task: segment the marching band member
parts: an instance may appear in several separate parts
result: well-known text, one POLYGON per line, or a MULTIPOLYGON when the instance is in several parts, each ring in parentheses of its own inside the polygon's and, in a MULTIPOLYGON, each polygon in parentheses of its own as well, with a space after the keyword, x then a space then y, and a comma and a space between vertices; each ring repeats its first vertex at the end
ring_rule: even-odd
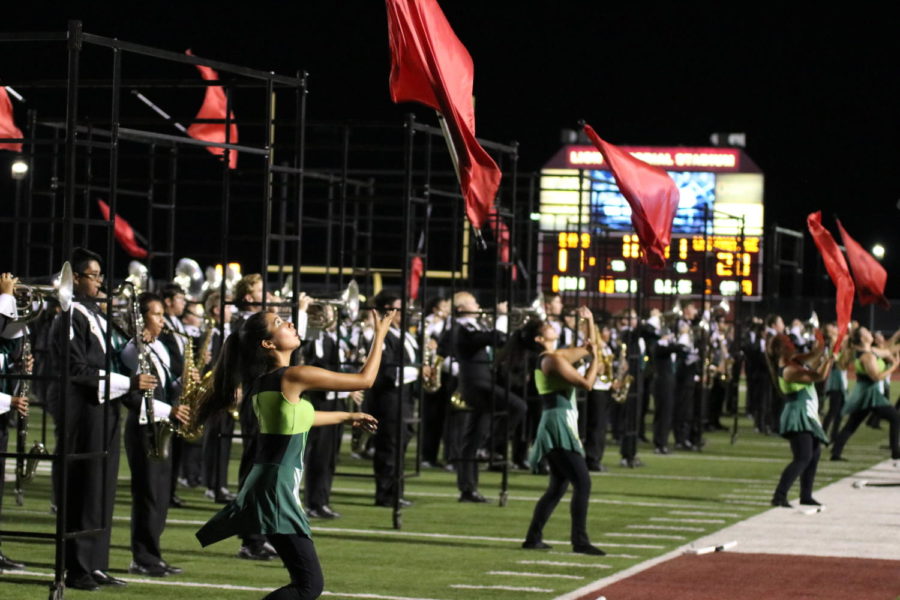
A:
POLYGON ((455 354, 460 366, 459 383, 463 401, 472 409, 464 430, 460 460, 457 465, 457 485, 460 492, 459 501, 481 503, 489 501, 478 491, 478 465, 476 459, 478 448, 492 426, 491 419, 492 404, 497 409, 507 411, 510 431, 514 431, 526 412, 526 405, 519 396, 509 393, 507 402, 507 390, 493 383, 492 367, 493 361, 493 344, 505 342, 507 325, 506 302, 497 305, 498 316, 493 331, 485 327, 476 319, 482 312, 476 298, 469 292, 461 291, 454 294, 454 308, 459 316, 453 333, 455 337, 455 354))
MULTIPOLYGON (((451 304, 449 298, 435 297, 426 304, 425 309, 426 315, 424 319, 425 334, 424 338, 428 350, 436 360, 439 355, 445 358, 438 367, 443 376, 437 390, 433 392, 425 391, 423 401, 422 427, 423 427, 421 456, 422 460, 422 467, 440 466, 438 455, 445 428, 447 413, 449 409, 450 387, 450 373, 451 363, 439 349, 444 338, 449 337, 450 325, 449 321, 451 304)), ((445 456, 447 456, 447 440, 444 438, 445 456)), ((430 377, 434 378, 437 374, 433 372, 430 377)))
POLYGON ((873 349, 873 334, 865 327, 858 327, 850 335, 850 343, 855 351, 854 367, 857 379, 856 384, 845 404, 842 413, 848 416, 848 420, 836 439, 831 452, 831 461, 842 461, 842 452, 846 443, 869 414, 873 413, 889 422, 889 441, 892 459, 900 459, 900 414, 885 395, 882 382, 890 379, 891 375, 900 365, 900 355, 896 350, 885 359, 886 351, 873 349))
POLYGON ((836 323, 832 322, 826 324, 824 328, 824 335, 827 346, 834 352, 839 352, 838 357, 825 383, 824 391, 828 399, 828 406, 826 414, 823 420, 823 427, 832 439, 837 439, 841 423, 841 413, 847 395, 848 387, 847 370, 853 358, 852 351, 849 347, 849 337, 844 338, 840 349, 832 348, 837 338, 838 329, 836 323))
MULTIPOLYGON (((394 507, 394 498, 399 497, 399 506, 408 506, 412 503, 403 497, 403 489, 395 489, 397 473, 402 474, 403 463, 397 464, 397 444, 403 448, 400 454, 404 455, 411 436, 406 421, 413 415, 414 399, 412 387, 420 378, 419 368, 414 366, 418 362, 418 345, 413 335, 407 332, 405 336, 401 336, 401 298, 389 292, 381 291, 373 300, 373 305, 382 314, 391 316, 389 333, 384 340, 383 359, 377 378, 373 386, 370 406, 372 414, 380 421, 379 429, 374 438, 374 448, 373 467, 376 485, 375 494, 375 506, 394 507)), ((430 376, 429 368, 423 367, 423 376, 430 376)))
MULTIPOLYGON (((339 513, 330 507, 330 496, 343 430, 342 423, 325 427, 318 427, 310 431, 305 455, 306 473, 305 488, 306 510, 308 517, 331 519, 340 517, 339 513)), ((303 364, 338 372, 344 371, 347 363, 346 348, 339 336, 336 308, 330 305, 319 305, 311 308, 309 313, 321 312, 322 319, 327 325, 325 329, 316 331, 300 348, 304 358, 303 364)), ((335 411, 342 407, 350 392, 322 391, 309 391, 307 397, 316 411, 335 411)))
POLYGON ((658 454, 669 454, 668 440, 672 427, 675 380, 677 361, 677 349, 673 333, 663 325, 661 312, 656 311, 646 320, 650 328, 648 334, 652 341, 654 349, 652 358, 654 370, 654 404, 655 408, 653 424, 654 428, 653 438, 654 452, 658 454))
POLYGON ((584 443, 585 458, 588 470, 598 472, 603 472, 608 470, 602 463, 605 448, 613 386, 617 383, 615 379, 614 355, 610 345, 611 339, 611 330, 608 324, 599 325, 599 347, 593 349, 600 366, 598 374, 587 394, 585 403, 586 421, 586 433, 584 443))
MULTIPOLYGON (((124 581, 108 575, 111 526, 120 456, 120 398, 129 391, 152 390, 157 386, 157 378, 147 373, 130 377, 114 372, 108 373, 110 406, 105 408, 107 351, 105 335, 109 323, 98 305, 103 279, 99 254, 80 248, 74 250, 71 259, 75 300, 72 306, 68 348, 56 343, 54 356, 55 370, 61 373, 64 353, 69 352, 69 388, 66 395, 66 431, 57 431, 57 436, 65 435, 68 454, 108 451, 104 479, 103 458, 77 460, 69 463, 66 492, 67 506, 66 531, 103 529, 102 533, 75 537, 66 541, 66 587, 84 590, 95 590, 102 585, 125 585, 124 581)), ((57 384, 52 384, 49 397, 56 421, 60 425, 60 391, 57 384)), ((51 330, 52 340, 61 339, 63 315, 57 315, 51 330)))
MULTIPOLYGON (((535 319, 517 332, 514 343, 521 345, 523 349, 540 353, 538 367, 535 371, 535 383, 545 405, 531 457, 531 464, 537 466, 545 456, 551 470, 548 488, 536 505, 523 547, 527 549, 550 549, 549 545, 543 542, 542 534, 543 528, 571 482, 574 489, 571 504, 571 539, 573 552, 591 555, 602 555, 606 553, 591 544, 587 531, 587 513, 591 482, 577 430, 577 406, 575 400, 575 387, 590 390, 598 374, 600 360, 590 342, 583 347, 556 349, 557 334, 551 325, 535 319), (586 357, 592 357, 591 365, 583 377, 575 368, 574 363, 586 357)), ((580 314, 593 328, 593 318, 587 307, 581 307, 580 314)))
MULTIPOLYGON (((159 340, 166 349, 171 361, 170 367, 171 372, 180 376, 184 368, 185 345, 192 342, 182 321, 186 306, 186 298, 184 290, 177 283, 168 283, 160 290, 164 311, 164 323, 166 330, 159 335, 159 340)), ((200 459, 202 450, 199 442, 191 444, 177 437, 172 440, 172 466, 171 470, 172 488, 170 503, 172 507, 183 507, 185 502, 176 494, 176 485, 179 478, 184 474, 184 479, 194 481, 199 479, 200 459)))
POLYGON ((830 352, 826 357, 823 343, 810 355, 800 355, 787 335, 778 332, 769 342, 767 355, 772 373, 776 380, 779 392, 784 395, 785 400, 779 423, 779 433, 790 441, 793 458, 792 462, 784 469, 771 502, 773 506, 791 508, 786 496, 795 480, 800 477, 800 505, 821 505, 811 496, 822 444, 828 444, 828 439, 818 419, 818 400, 814 383, 825 380, 831 367, 832 359, 830 352), (811 366, 801 362, 804 357, 809 361, 818 361, 811 366))
MULTIPOLYGON (((9 273, 2 273, 0 277, 0 373, 6 374, 10 373, 14 357, 19 350, 23 336, 22 325, 13 322, 18 316, 14 291, 18 279, 9 273)), ((0 381, 0 452, 7 452, 9 429, 15 431, 18 415, 28 417, 28 397, 14 394, 15 380, 5 379, 0 381)), ((25 565, 10 558, 3 553, 0 545, 0 571, 23 569, 25 565)), ((0 515, 2 515, 2 504, 4 488, 4 478, 6 458, 1 458, 0 463, 0 515)))
POLYGON ((249 317, 238 332, 230 337, 216 367, 212 396, 199 408, 198 421, 203 423, 208 415, 232 405, 238 387, 244 385, 248 399, 259 419, 257 451, 252 469, 237 497, 196 533, 203 547, 233 535, 263 535, 276 549, 291 577, 291 584, 278 589, 269 597, 278 598, 314 598, 320 596, 324 586, 321 569, 310 535, 310 527, 297 492, 303 469, 303 451, 310 427, 347 422, 374 429, 377 423, 373 417, 364 413, 316 412, 304 396, 310 390, 352 391, 372 387, 381 358, 382 344, 393 316, 390 312, 377 324, 374 343, 366 363, 360 373, 337 373, 309 366, 290 366, 291 355, 302 344, 293 324, 272 313, 263 312, 249 317))
POLYGON ((700 370, 699 340, 694 330, 694 322, 698 315, 698 309, 691 301, 683 305, 682 318, 678 319, 675 328, 675 342, 679 353, 676 365, 673 419, 673 430, 675 441, 675 448, 681 450, 694 450, 696 438, 693 429, 695 410, 695 396, 698 389, 700 370))
POLYGON ((173 457, 170 449, 163 447, 172 442, 170 438, 155 437, 159 427, 171 425, 171 418, 186 424, 190 415, 188 406, 173 406, 181 393, 180 371, 173 370, 173 361, 165 346, 159 338, 165 323, 163 300, 155 294, 143 293, 138 298, 139 309, 143 317, 144 329, 134 333, 142 337, 146 355, 140 357, 138 345, 132 339, 121 352, 122 363, 135 375, 142 374, 141 361, 149 361, 145 366, 159 383, 152 394, 129 393, 123 401, 129 411, 125 424, 124 442, 131 475, 130 482, 132 499, 131 522, 131 540, 132 562, 129 568, 129 573, 159 577, 182 573, 182 569, 168 564, 162 557, 160 538, 165 526, 171 495, 171 473, 173 469, 173 457))

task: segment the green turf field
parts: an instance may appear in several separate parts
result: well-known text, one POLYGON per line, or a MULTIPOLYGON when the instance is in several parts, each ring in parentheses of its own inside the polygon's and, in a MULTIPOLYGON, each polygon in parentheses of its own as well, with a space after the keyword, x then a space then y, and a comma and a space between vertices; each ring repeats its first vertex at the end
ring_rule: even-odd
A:
MULTIPOLYGON (((648 445, 641 445, 640 456, 646 466, 635 470, 617 467, 617 446, 607 445, 608 473, 594 474, 588 528, 594 543, 609 554, 596 559, 570 553, 568 499, 558 508, 545 530, 545 540, 554 546, 552 551, 530 551, 519 549, 535 502, 546 486, 546 477, 511 470, 509 503, 505 508, 497 505, 500 475, 483 471, 480 490, 495 502, 490 505, 458 504, 454 475, 433 469, 408 482, 406 496, 416 504, 402 512, 402 530, 393 529, 390 509, 373 507, 373 481, 367 478, 337 477, 331 505, 344 516, 335 521, 314 521, 314 537, 325 575, 326 597, 458 599, 485 598, 551 598, 678 547, 766 509, 775 484, 791 453, 785 440, 753 433, 748 419, 742 419, 738 442, 731 446, 729 433, 708 433, 705 451, 656 456, 648 445)), ((256 598, 288 581, 280 561, 260 562, 237 560, 238 540, 231 539, 202 550, 192 534, 218 507, 202 496, 202 488, 178 490, 189 507, 171 510, 163 540, 164 558, 185 570, 185 574, 147 581, 128 575, 130 498, 127 463, 123 452, 112 539, 111 572, 131 581, 127 588, 102 590, 96 593, 66 590, 66 597, 108 596, 125 599, 168 596, 175 598, 256 598)), ((28 564, 27 574, 10 572, 0 575, 0 599, 45 598, 53 563, 53 546, 42 541, 8 538, 3 541, 3 552, 28 564)), ((51 531, 55 521, 49 510, 49 467, 44 465, 28 489, 24 507, 15 506, 11 483, 6 484, 2 528, 51 531)), ((888 458, 886 429, 878 431, 862 426, 845 451, 846 463, 820 462, 817 488, 888 458)), ((371 464, 342 455, 339 471, 369 475, 371 464)), ((231 482, 236 480, 238 450, 233 453, 231 482)))

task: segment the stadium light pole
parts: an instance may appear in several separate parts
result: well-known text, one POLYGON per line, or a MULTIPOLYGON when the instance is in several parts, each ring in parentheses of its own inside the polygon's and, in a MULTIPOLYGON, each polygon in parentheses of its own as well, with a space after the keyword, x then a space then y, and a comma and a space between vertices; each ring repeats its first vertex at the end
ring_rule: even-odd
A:
MULTIPOLYGON (((885 248, 882 244, 876 243, 871 250, 871 254, 880 262, 882 262, 885 256, 885 248)), ((870 304, 870 320, 869 329, 874 332, 874 304, 870 304)))

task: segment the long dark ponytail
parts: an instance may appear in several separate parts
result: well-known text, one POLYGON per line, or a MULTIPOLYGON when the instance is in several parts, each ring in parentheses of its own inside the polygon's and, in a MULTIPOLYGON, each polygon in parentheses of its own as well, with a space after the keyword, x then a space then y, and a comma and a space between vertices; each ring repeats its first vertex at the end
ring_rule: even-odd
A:
POLYGON ((270 339, 272 335, 265 312, 257 312, 251 316, 234 332, 226 339, 213 370, 213 383, 209 394, 200 404, 197 417, 198 423, 203 423, 216 413, 226 410, 234 404, 238 388, 242 386, 245 394, 256 379, 274 368, 276 358, 261 345, 262 341, 270 339))
POLYGON ((534 339, 540 335, 545 324, 543 320, 531 318, 524 325, 511 334, 506 344, 497 356, 497 362, 506 365, 511 371, 515 371, 518 365, 526 365, 545 348, 534 339))

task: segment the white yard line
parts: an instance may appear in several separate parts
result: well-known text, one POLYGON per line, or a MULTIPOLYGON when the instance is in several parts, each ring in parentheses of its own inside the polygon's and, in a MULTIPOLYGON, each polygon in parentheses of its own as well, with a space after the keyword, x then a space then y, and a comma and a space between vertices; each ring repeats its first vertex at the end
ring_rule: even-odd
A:
POLYGON ((543 565, 550 566, 573 567, 607 569, 612 569, 611 565, 600 564, 596 563, 592 564, 583 563, 567 562, 544 560, 518 560, 516 564, 529 565, 543 565))
POLYGON ((528 587, 503 586, 499 585, 481 585, 459 584, 452 584, 448 587, 456 589, 481 590, 495 590, 504 591, 523 592, 546 593, 552 593, 556 590, 546 588, 528 587))
POLYGON ((707 530, 707 528, 700 527, 680 526, 654 525, 644 525, 637 524, 633 525, 627 525, 626 529, 658 530, 661 531, 674 531, 697 532, 702 532, 707 530))
POLYGON ((726 523, 726 519, 705 519, 683 518, 652 517, 651 517, 649 520, 655 522, 675 522, 679 523, 718 524, 722 524, 726 523))
POLYGON ((683 540, 688 539, 684 536, 676 535, 652 534, 630 533, 607 533, 603 536, 612 537, 641 538, 646 539, 656 539, 679 540, 683 540))
POLYGON ((529 577, 536 578, 551 578, 575 580, 582 580, 586 577, 577 575, 559 574, 552 574, 532 572, 504 571, 489 571, 485 573, 489 575, 502 576, 529 577))
POLYGON ((736 513, 710 512, 708 511, 691 511, 669 510, 668 514, 676 515, 695 516, 721 517, 732 518, 738 518, 742 516, 736 513))
MULTIPOLYGON (((607 559, 618 558, 631 559, 635 559, 640 558, 639 556, 627 554, 619 554, 607 553, 603 558, 607 559)), ((580 557, 584 555, 572 552, 550 551, 546 554, 551 555, 573 557, 580 557)))

